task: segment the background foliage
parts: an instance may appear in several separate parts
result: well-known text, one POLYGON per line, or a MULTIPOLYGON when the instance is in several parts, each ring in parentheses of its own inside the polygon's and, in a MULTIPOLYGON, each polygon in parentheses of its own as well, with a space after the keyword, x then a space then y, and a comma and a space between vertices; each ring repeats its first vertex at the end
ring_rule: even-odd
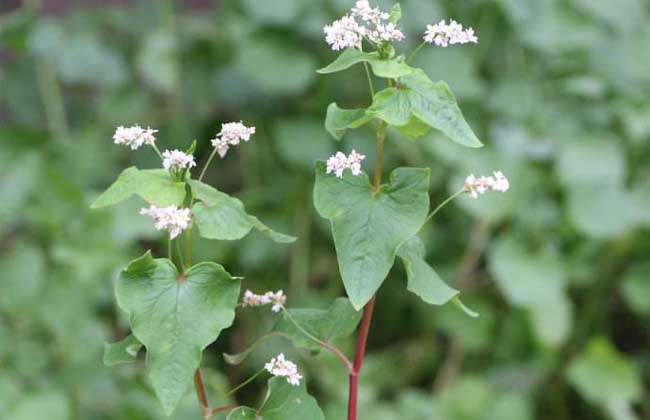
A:
MULTIPOLYGON (((502 169, 514 185, 509 194, 458 200, 421 232, 429 253, 427 259, 482 317, 473 320, 451 305, 433 309, 405 290, 406 272, 394 268, 378 298, 361 388, 361 418, 417 420, 650 419, 650 144, 650 3, 643 0, 491 0, 443 1, 403 0, 404 29, 413 48, 427 24, 450 16, 477 30, 478 46, 423 50, 416 61, 434 80, 445 79, 459 98, 465 114, 486 148, 467 150, 434 134, 414 144, 390 131, 386 150, 387 168, 403 164, 432 168, 431 192, 441 200, 457 188, 465 174, 502 169)), ((125 166, 156 167, 156 156, 115 147, 110 139, 116 125, 138 123, 158 128, 160 145, 181 147, 198 138, 198 160, 204 160, 221 122, 240 119, 259 128, 253 141, 219 161, 208 174, 211 182, 243 199, 255 215, 300 239, 292 246, 276 246, 257 233, 227 246, 196 240, 195 249, 205 259, 218 259, 235 275, 244 276, 243 287, 259 291, 281 287, 289 294, 289 306, 326 306, 343 293, 327 221, 317 216, 311 204, 314 160, 326 158, 337 147, 322 125, 327 103, 334 101, 347 108, 367 106, 369 98, 363 72, 318 76, 315 71, 335 58, 323 40, 322 26, 350 8, 350 0, 230 0, 221 2, 134 1, 99 8, 83 2, 27 2, 0 6, 0 285, 0 418, 10 420, 51 419, 163 419, 163 414, 140 368, 109 369, 102 364, 103 343, 126 336, 125 316, 116 307, 112 284, 127 262, 149 248, 161 255, 165 244, 146 218, 136 215, 141 202, 134 198, 111 210, 90 210, 89 205, 125 166)), ((344 418, 346 373, 329 354, 302 358, 281 338, 269 340, 242 366, 225 366, 220 353, 241 351, 274 322, 265 311, 246 311, 208 352, 210 400, 225 403, 223 393, 280 350, 298 359, 328 418, 344 418)), ((367 153, 366 168, 373 164, 372 133, 358 130, 347 134, 343 147, 367 153)), ((189 393, 174 417, 181 419, 199 417, 195 397, 189 393)), ((264 382, 240 395, 243 403, 255 404, 264 382)))

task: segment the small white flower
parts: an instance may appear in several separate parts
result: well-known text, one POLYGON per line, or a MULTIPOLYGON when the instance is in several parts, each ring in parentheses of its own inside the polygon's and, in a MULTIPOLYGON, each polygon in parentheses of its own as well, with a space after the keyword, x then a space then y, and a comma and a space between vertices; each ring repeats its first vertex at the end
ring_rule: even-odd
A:
POLYGON ((501 171, 495 171, 494 176, 482 176, 478 178, 473 174, 471 174, 465 178, 464 185, 464 191, 467 192, 470 197, 475 199, 489 190, 505 192, 509 189, 509 182, 505 176, 501 171))
POLYGON ((425 42, 434 44, 441 47, 448 47, 449 45, 471 43, 477 43, 478 39, 474 34, 474 30, 471 28, 463 29, 463 26, 454 20, 449 21, 451 22, 447 26, 445 19, 434 25, 427 25, 424 37, 425 42))
POLYGON ((221 130, 212 141, 212 145, 216 148, 219 155, 223 158, 226 154, 230 146, 237 146, 242 140, 246 142, 250 140, 251 136, 255 133, 256 129, 255 127, 247 127, 241 122, 231 122, 222 124, 221 130))
POLYGON ((137 125, 130 127, 119 126, 116 130, 113 137, 115 144, 122 144, 131 147, 132 150, 136 150, 144 144, 151 145, 155 145, 155 139, 154 135, 157 131, 150 128, 149 127, 145 129, 137 125))
POLYGON ((352 16, 361 18, 365 22, 370 22, 376 24, 378 24, 381 20, 385 20, 389 18, 389 14, 383 12, 378 8, 372 8, 368 0, 361 0, 356 2, 355 6, 350 11, 352 16))
POLYGON ((193 155, 184 153, 184 152, 177 150, 173 150, 171 151, 167 150, 162 153, 163 157, 163 167, 166 169, 170 169, 176 171, 192 168, 196 165, 193 155))
POLYGON ((334 173, 338 178, 342 178, 345 169, 350 169, 353 175, 357 176, 361 174, 361 163, 364 158, 365 160, 365 155, 359 154, 353 149, 348 157, 343 153, 339 151, 328 159, 326 163, 326 174, 334 173))
POLYGON ((286 360, 284 354, 280 353, 277 357, 271 359, 271 361, 265 364, 265 369, 274 376, 286 378, 287 382, 293 386, 299 386, 302 376, 298 372, 297 365, 289 360, 286 360))
POLYGON ((242 299, 242 307, 254 307, 272 304, 271 310, 274 312, 279 312, 284 307, 287 298, 283 291, 279 290, 276 292, 269 291, 261 295, 255 294, 249 290, 246 290, 242 299))
POLYGON ((190 209, 186 208, 177 208, 176 206, 162 207, 158 207, 154 205, 150 205, 150 207, 141 209, 139 214, 149 216, 153 218, 155 223, 155 228, 159 230, 167 230, 169 233, 172 240, 190 225, 190 209))
POLYGON ((348 48, 355 48, 360 49, 362 45, 363 34, 365 33, 365 28, 358 24, 354 17, 346 15, 339 19, 324 27, 324 32, 326 35, 326 42, 331 46, 332 50, 336 51, 348 48))

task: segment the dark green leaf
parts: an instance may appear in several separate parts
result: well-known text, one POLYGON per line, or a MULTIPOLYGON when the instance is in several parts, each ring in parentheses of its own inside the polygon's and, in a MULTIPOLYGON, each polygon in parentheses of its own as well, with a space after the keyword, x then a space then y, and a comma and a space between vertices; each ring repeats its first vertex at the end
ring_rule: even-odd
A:
MULTIPOLYGON (((325 342, 338 338, 342 338, 351 335, 354 331, 361 318, 362 313, 355 310, 348 299, 344 298, 337 298, 327 310, 321 309, 289 309, 288 311, 293 319, 297 323, 310 334, 325 342)), ((297 328, 293 322, 283 313, 274 326, 273 331, 281 333, 291 339, 295 346, 306 348, 315 353, 320 351, 321 347, 297 328)))
POLYGON ((129 167, 122 172, 118 178, 91 206, 91 208, 98 208, 115 205, 125 200, 134 194, 139 196, 149 203, 159 206, 180 205, 183 203, 185 196, 185 184, 181 182, 175 182, 167 171, 163 169, 140 170, 135 167, 129 167))
POLYGON ((229 240, 240 239, 249 233, 253 227, 274 241, 280 243, 293 243, 297 238, 274 231, 264 224, 257 218, 246 213, 243 203, 239 200, 215 189, 209 185, 190 179, 189 183, 198 202, 193 206, 192 210, 201 236, 208 239, 229 240))
POLYGON ((142 345, 132 334, 120 341, 111 343, 104 343, 104 352, 103 361, 105 365, 110 366, 126 363, 131 363, 136 361, 139 350, 141 349, 142 345))
POLYGON ((240 282, 231 276, 220 265, 210 262, 200 263, 192 267, 184 275, 179 275, 173 263, 167 259, 154 259, 149 252, 132 262, 121 274, 116 287, 118 305, 128 314, 133 334, 147 349, 147 369, 157 395, 168 415, 172 413, 191 382, 194 370, 199 367, 202 350, 217 339, 221 331, 232 324, 239 294, 240 282))
POLYGON ((411 168, 399 168, 392 172, 390 184, 382 184, 374 195, 366 173, 356 176, 346 169, 342 180, 325 173, 325 163, 319 162, 316 167, 316 180, 314 192, 315 207, 321 216, 330 220, 341 274, 347 292, 351 302, 357 310, 361 309, 379 288, 393 264, 397 250, 406 240, 415 235, 425 221, 429 205, 428 187, 429 183, 429 169, 411 168))
POLYGON ((402 245, 398 250, 397 254, 403 261, 407 273, 408 281, 407 289, 418 296, 427 303, 435 305, 443 305, 456 297, 460 292, 448 286, 430 266, 424 261, 425 253, 424 245, 418 237, 414 236, 402 245))
POLYGON ((367 117, 365 109, 350 109, 350 110, 339 108, 336 103, 331 103, 328 107, 325 122, 325 128, 335 139, 340 140, 342 139, 347 129, 353 129, 362 126, 373 118, 368 116, 367 117))
POLYGON ((401 87, 397 88, 393 87, 382 90, 375 95, 372 106, 366 111, 368 115, 384 120, 389 124, 399 128, 413 123, 413 116, 423 123, 442 132, 455 142, 468 147, 481 147, 482 145, 465 120, 453 94, 445 82, 441 81, 434 83, 419 69, 414 72, 401 78, 401 87))
POLYGON ((257 410, 249 407, 240 406, 231 411, 226 418, 226 420, 256 420, 260 418, 257 415, 257 410))
POLYGON ((412 73, 415 69, 406 64, 402 58, 381 59, 378 52, 367 53, 354 48, 348 48, 341 53, 334 61, 327 66, 316 71, 321 74, 329 74, 345 70, 356 64, 365 62, 370 64, 374 74, 379 77, 386 78, 398 78, 412 73))

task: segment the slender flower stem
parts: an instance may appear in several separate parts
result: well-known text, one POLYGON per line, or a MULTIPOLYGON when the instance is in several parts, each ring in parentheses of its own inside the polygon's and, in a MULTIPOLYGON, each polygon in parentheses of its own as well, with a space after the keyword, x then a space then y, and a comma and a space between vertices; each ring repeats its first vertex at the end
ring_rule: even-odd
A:
POLYGON ((377 191, 381 182, 381 178, 383 161, 383 150, 386 134, 387 124, 382 122, 377 132, 376 153, 376 157, 373 178, 373 194, 376 194, 377 191))
POLYGON ((355 348, 355 354, 352 371, 349 375, 349 389, 348 412, 348 420, 357 420, 358 381, 358 378, 364 357, 367 340, 375 302, 375 295, 369 302, 368 302, 364 308, 361 323, 359 329, 357 341, 355 348))
POLYGON ((176 249, 181 266, 183 271, 184 271, 187 269, 181 248, 180 239, 177 239, 176 242, 176 249))
POLYGON ((155 143, 152 143, 151 145, 154 150, 158 156, 159 156, 161 160, 165 160, 164 159, 162 155, 162 154, 155 143))
POLYGON ((200 370, 197 368, 194 374, 194 383, 198 400, 203 416, 203 420, 209 420, 212 416, 212 411, 209 406, 206 393, 205 388, 200 370))
POLYGON ((215 147, 209 157, 199 176, 198 181, 201 182, 210 164, 217 152, 217 148, 215 147))
POLYGON ((237 386, 229 391, 229 392, 226 394, 230 396, 240 389, 244 387, 250 383, 263 373, 267 369, 263 368, 257 372, 253 375, 237 386))
POLYGON ((432 217, 446 205, 453 200, 464 193, 466 192, 465 188, 463 188, 458 191, 446 199, 433 210, 426 218, 424 223, 428 222, 432 217))
POLYGON ((286 308, 282 307, 283 312, 286 316, 289 321, 292 322, 297 329, 310 339, 321 346, 323 348, 329 351, 337 357, 345 366, 350 374, 352 373, 353 366, 349 359, 336 347, 316 337, 304 329, 295 319, 286 308))
POLYGON ((369 86, 369 90, 371 95, 371 98, 374 98, 375 94, 374 86, 373 83, 369 68, 367 62, 364 62, 364 67, 368 82, 369 86))
POLYGON ((170 236, 168 238, 168 244, 167 248, 168 254, 168 259, 173 262, 172 255, 172 244, 171 246, 172 240, 170 236))
POLYGON ((406 61, 406 64, 410 64, 417 55, 422 48, 426 45, 426 42, 424 40, 409 56, 406 61))

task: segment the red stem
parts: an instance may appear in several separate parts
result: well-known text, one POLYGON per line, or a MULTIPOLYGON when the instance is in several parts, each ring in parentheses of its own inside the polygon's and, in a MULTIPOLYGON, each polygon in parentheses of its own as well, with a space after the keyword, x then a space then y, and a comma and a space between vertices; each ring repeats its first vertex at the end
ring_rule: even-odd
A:
POLYGON ((206 393, 205 388, 200 370, 197 368, 194 374, 194 383, 199 403, 202 413, 204 420, 209 420, 212 415, 212 411, 209 406, 206 393))
POLYGON ((375 296, 368 302, 364 308, 361 323, 359 329, 357 341, 355 349, 355 355, 352 368, 349 377, 349 390, 348 413, 348 420, 357 420, 358 376, 363 362, 369 329, 372 317, 375 300, 375 296))

